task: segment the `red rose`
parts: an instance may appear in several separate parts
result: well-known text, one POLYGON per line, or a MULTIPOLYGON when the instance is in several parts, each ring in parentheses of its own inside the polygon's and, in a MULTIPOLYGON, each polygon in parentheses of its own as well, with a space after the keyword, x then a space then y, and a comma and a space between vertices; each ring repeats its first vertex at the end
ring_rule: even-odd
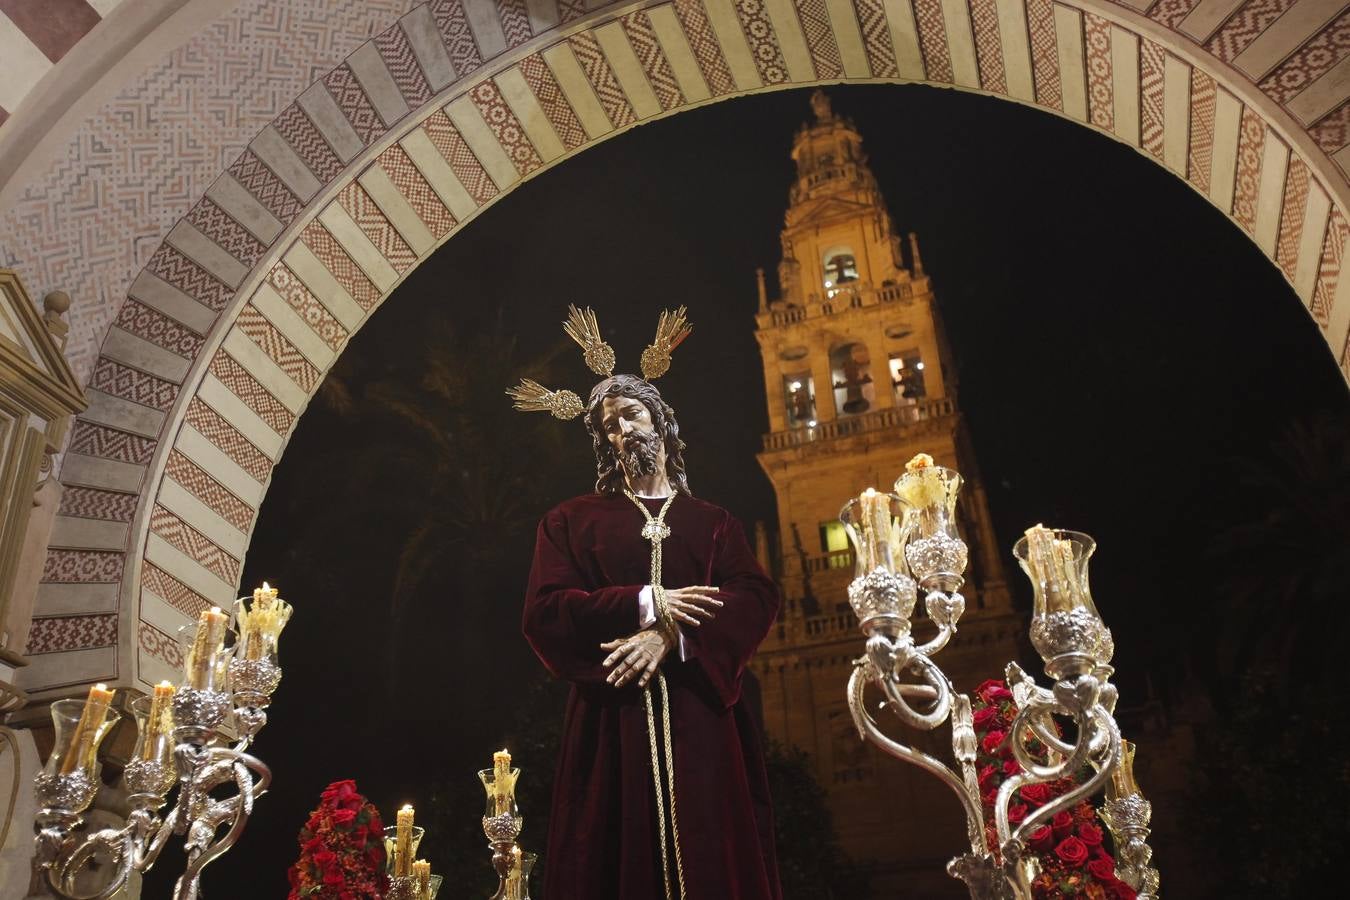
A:
POLYGON ((1112 900, 1137 900, 1137 892, 1123 881, 1115 880, 1106 885, 1110 893, 1112 900))
POLYGON ((976 729, 983 731, 994 721, 998 719, 999 715, 998 709, 994 707, 984 707, 974 712, 973 722, 976 729))
POLYGON ((988 679, 979 685, 974 692, 978 697, 983 698, 986 692, 991 689, 1003 687, 1003 682, 997 679, 988 679))
POLYGON ((1011 825, 1016 825, 1022 822, 1028 813, 1028 807, 1023 804, 1010 804, 1008 810, 1008 820, 1011 825))
POLYGON ((332 815, 333 824, 344 827, 349 826, 356 820, 356 811, 344 808, 335 810, 332 815))
POLYGON ((1115 880, 1114 866, 1112 860, 1097 858, 1088 862, 1087 867, 1090 874, 1095 878, 1102 882, 1106 883, 1115 880))
POLYGON ((1055 855, 1068 866, 1075 867, 1083 865, 1088 859, 1089 853, 1087 846, 1076 837, 1070 836, 1063 839, 1055 848, 1055 855))
POLYGON ((993 787, 996 787, 994 780, 998 770, 994 765, 990 764, 981 769, 978 774, 978 782, 981 792, 986 791, 993 787))
POLYGON ((1006 732, 999 730, 988 732, 984 737, 981 744, 983 750, 987 753, 992 755, 997 752, 1006 737, 1006 732))
POLYGON ((1020 789, 1020 793, 1021 799, 1035 807, 1039 807, 1043 805, 1051 799, 1051 795, 1049 785, 1042 783, 1036 783, 1025 786, 1020 789))
POLYGON ((1032 831, 1028 837, 1028 844, 1029 848, 1039 853, 1050 850, 1054 844, 1054 837, 1053 830, 1047 825, 1042 825, 1032 831))
POLYGON ((1090 847, 1096 847, 1101 846, 1103 838, 1103 833, 1100 828, 1092 824, 1084 823, 1079 826, 1077 835, 1082 842, 1090 847))
POLYGON ((1071 814, 1065 811, 1061 811, 1053 816, 1050 824, 1053 829, 1057 839, 1064 839, 1069 835, 1073 826, 1073 818, 1071 814))
POLYGON ((984 806, 989 807, 993 807, 997 801, 998 791, 998 787, 992 787, 983 794, 981 798, 984 806))
POLYGON ((319 850, 312 855, 312 860, 319 868, 327 868, 335 862, 337 858, 335 852, 326 848, 319 850))

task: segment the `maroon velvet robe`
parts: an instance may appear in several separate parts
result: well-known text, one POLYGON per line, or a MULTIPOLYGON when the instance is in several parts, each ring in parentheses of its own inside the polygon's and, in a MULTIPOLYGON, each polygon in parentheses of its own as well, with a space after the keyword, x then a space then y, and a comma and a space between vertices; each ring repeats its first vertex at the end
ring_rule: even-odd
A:
MULTIPOLYGON (((634 633, 639 627, 638 593, 650 578, 650 543, 640 536, 645 519, 626 496, 591 494, 567 501, 549 512, 540 525, 523 617, 523 632, 551 673, 572 682, 554 785, 544 900, 664 900, 664 888, 647 721, 641 690, 634 682, 620 689, 607 685, 601 643, 634 633)), ((739 697, 742 672, 777 614, 780 594, 754 558, 738 520, 714 505, 678 495, 665 516, 672 534, 663 541, 663 585, 668 588, 702 585, 720 586, 725 605, 702 627, 683 626, 686 660, 674 649, 662 665, 670 696, 680 842, 688 900, 778 900, 781 896, 773 840, 772 814, 758 728, 739 697)), ((646 500, 654 516, 664 501, 646 500)), ((652 697, 660 728, 659 693, 652 697)), ((677 890, 671 857, 672 892, 677 890)))

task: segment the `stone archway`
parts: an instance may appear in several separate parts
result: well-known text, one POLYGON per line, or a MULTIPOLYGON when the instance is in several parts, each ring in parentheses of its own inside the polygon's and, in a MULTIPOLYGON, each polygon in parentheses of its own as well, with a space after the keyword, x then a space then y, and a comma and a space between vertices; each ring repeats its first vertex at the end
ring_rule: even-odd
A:
POLYGON ((77 226, 104 218, 114 185, 135 196, 127 234, 95 244, 115 258, 76 300, 73 360, 94 402, 77 423, 60 472, 66 491, 53 533, 27 650, 34 660, 24 686, 47 695, 96 679, 132 686, 171 676, 180 662, 172 632, 201 608, 230 601, 271 471, 318 384, 350 337, 418 262, 521 181, 634 125, 719 99, 781 88, 842 82, 919 82, 990 94, 1047 110, 1123 141, 1180 177, 1236 222, 1281 269, 1318 323, 1349 378, 1350 286, 1339 278, 1350 189, 1341 167, 1350 157, 1350 110, 1340 76, 1350 25, 1338 7, 1315 0, 1128 0, 723 0, 600 5, 576 0, 442 0, 328 7, 313 0, 251 1, 206 22, 135 82, 138 91, 103 104, 48 169, 42 192, 30 191, 6 211, 9 259, 44 289, 89 269, 89 238, 77 226), (213 96, 222 116, 254 101, 266 110, 243 149, 198 123, 184 131, 206 138, 207 152, 183 188, 162 146, 143 155, 113 134, 171 105, 182 80, 226 80, 213 96), (296 24, 312 24, 342 59, 335 67, 253 52, 284 47, 296 24), (277 66, 282 90, 259 88, 258 66, 277 66), (230 78, 253 92, 231 97, 230 78), (310 84, 296 70, 320 73, 310 84))

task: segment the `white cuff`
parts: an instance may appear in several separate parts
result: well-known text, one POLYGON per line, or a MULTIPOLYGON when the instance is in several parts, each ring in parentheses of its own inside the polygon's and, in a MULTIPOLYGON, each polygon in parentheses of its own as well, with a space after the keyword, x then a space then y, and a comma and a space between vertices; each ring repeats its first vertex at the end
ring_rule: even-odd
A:
MULTIPOLYGON (((638 595, 639 629, 646 629, 655 625, 657 620, 652 586, 647 585, 642 587, 638 595)), ((675 622, 675 627, 678 637, 679 660, 685 661, 687 657, 684 636, 679 624, 675 622)))

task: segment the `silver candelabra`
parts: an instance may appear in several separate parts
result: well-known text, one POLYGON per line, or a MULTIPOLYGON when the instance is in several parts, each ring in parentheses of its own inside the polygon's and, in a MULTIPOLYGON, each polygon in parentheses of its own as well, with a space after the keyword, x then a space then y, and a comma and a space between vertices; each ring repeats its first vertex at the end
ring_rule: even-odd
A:
POLYGON ((65 900, 106 900, 126 884, 132 871, 149 871, 173 834, 182 835, 187 863, 174 889, 174 900, 196 900, 203 869, 238 842, 255 804, 272 782, 269 767, 246 751, 267 722, 267 708, 282 675, 276 656, 277 639, 292 609, 264 584, 249 606, 242 597, 236 604, 237 639, 232 647, 223 646, 229 617, 218 609, 203 611, 187 649, 184 681, 177 689, 166 681, 129 705, 138 729, 137 741, 123 773, 130 810, 125 826, 82 833, 83 815, 94 800, 99 782, 99 746, 121 716, 111 705, 112 692, 97 684, 85 700, 62 700, 52 705, 56 744, 44 770, 34 779, 37 800, 35 868, 51 892, 65 900), (105 886, 83 891, 76 879, 96 859, 112 859, 113 871, 105 886), (177 786, 175 805, 164 814, 167 796, 177 786), (234 739, 221 733, 232 718, 234 739))
POLYGON ((958 692, 932 658, 950 642, 966 605, 961 590, 968 551, 957 530, 956 504, 962 476, 921 454, 909 463, 890 494, 869 490, 847 504, 840 515, 854 552, 855 574, 848 595, 866 638, 866 654, 857 660, 848 686, 848 704, 859 734, 892 756, 934 775, 951 789, 965 810, 969 850, 948 863, 948 873, 966 883, 973 900, 1030 900, 1038 857, 1028 851, 1028 836, 1060 813, 1107 785, 1108 800, 1101 816, 1113 833, 1123 860, 1116 873, 1145 900, 1156 898, 1158 873, 1148 867, 1148 805, 1121 769, 1122 739, 1113 715, 1118 691, 1110 682, 1113 642, 1091 599, 1086 566, 1096 544, 1085 534, 1035 526, 1018 542, 1013 551, 1034 585, 1035 605, 1029 636, 1054 686, 1046 690, 1013 662, 1005 670, 1018 712, 1007 737, 1021 771, 1002 782, 993 809, 997 847, 990 845, 976 766, 977 750, 972 701, 958 692), (892 713, 907 727, 929 732, 950 719, 955 767, 890 737, 878 725, 867 698, 868 686, 879 689, 892 713), (1021 788, 1072 777, 1086 768, 1093 774, 1013 824, 1008 811, 1021 788), (937 634, 925 643, 915 643, 910 622, 920 590, 937 634), (1072 742, 1061 738, 1056 716, 1071 722, 1072 742), (1046 748, 1040 755, 1032 750, 1033 741, 1046 748))

